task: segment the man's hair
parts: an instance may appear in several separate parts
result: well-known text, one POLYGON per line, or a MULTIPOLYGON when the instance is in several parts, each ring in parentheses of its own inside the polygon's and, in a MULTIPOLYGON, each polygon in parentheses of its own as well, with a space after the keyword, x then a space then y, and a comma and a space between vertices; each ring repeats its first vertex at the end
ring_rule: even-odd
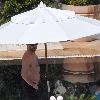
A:
POLYGON ((38 43, 34 43, 36 44, 27 44, 27 46, 30 45, 31 46, 38 45, 38 43))
POLYGON ((96 83, 96 86, 99 87, 100 87, 100 81, 99 79, 96 83))

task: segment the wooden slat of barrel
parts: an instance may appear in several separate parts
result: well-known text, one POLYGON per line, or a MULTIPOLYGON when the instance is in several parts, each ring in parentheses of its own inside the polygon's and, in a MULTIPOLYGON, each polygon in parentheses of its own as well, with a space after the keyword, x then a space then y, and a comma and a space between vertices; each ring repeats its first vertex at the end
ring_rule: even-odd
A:
POLYGON ((82 63, 78 62, 80 63, 68 63, 63 65, 63 66, 65 70, 76 71, 91 71, 95 68, 94 67, 93 63, 82 63))
POLYGON ((94 82, 95 80, 94 79, 94 75, 64 75, 64 80, 74 83, 80 82, 81 83, 85 83, 94 82))

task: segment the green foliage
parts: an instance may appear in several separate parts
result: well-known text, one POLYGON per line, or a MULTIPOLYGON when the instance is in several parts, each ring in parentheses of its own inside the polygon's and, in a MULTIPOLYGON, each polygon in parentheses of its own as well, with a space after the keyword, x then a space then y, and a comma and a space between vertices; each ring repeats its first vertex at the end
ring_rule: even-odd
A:
MULTIPOLYGON (((2 0, 2 3, 4 3, 4 5, 3 9, 0 13, 0 25, 4 23, 9 21, 11 17, 17 14, 30 10, 36 8, 34 7, 38 7, 37 6, 40 2, 41 0, 2 0)), ((42 0, 46 5, 52 6, 53 2, 51 2, 48 0, 42 0)))
MULTIPOLYGON (((11 65, 9 66, 0 66, 0 100, 23 100, 22 97, 23 91, 22 93, 23 89, 23 85, 21 79, 22 81, 21 74, 21 65, 11 65)), ((45 73, 45 65, 42 66, 41 64, 41 73, 44 77, 42 79, 41 78, 42 83, 39 89, 40 89, 39 94, 40 92, 41 100, 46 100, 45 97, 46 99, 47 95, 46 89, 47 91, 46 80, 44 75, 45 73)), ((4 63, 6 63, 5 61, 4 63)))
POLYGON ((11 16, 13 16, 18 13, 21 7, 21 5, 15 0, 11 0, 9 1, 5 1, 4 8, 2 12, 1 13, 1 20, 0 21, 3 22, 5 21, 6 23, 9 19, 10 21, 11 16))
MULTIPOLYGON (((21 95, 22 87, 20 74, 21 70, 21 65, 13 65, 11 66, 0 66, 0 100, 22 100, 21 95)), ((61 65, 51 64, 53 65, 49 65, 49 78, 51 90, 51 95, 55 95, 53 93, 53 89, 55 88, 54 86, 56 81, 59 79, 60 80, 62 79, 61 74, 62 76, 62 68, 61 66, 63 65, 61 65)), ((70 95, 72 94, 73 94, 68 91, 70 93, 67 93, 63 95, 64 99, 65 100, 96 100, 95 97, 96 96, 92 96, 87 93, 84 93, 86 95, 81 95, 80 97, 80 94, 83 94, 83 92, 78 95, 72 96, 74 95, 70 95)), ((42 96, 45 96, 45 89, 44 88, 46 88, 46 87, 45 83, 46 84, 44 80, 45 80, 45 65, 41 65, 41 75, 42 73, 41 77, 43 74, 43 82, 41 86, 41 90, 43 88, 44 90, 43 90, 40 92, 44 95, 42 96)), ((66 84, 66 87, 70 88, 72 87, 68 87, 68 84, 66 84)), ((85 86, 85 84, 82 85, 85 86)), ((45 98, 41 99, 44 100, 44 99, 45 98)), ((81 87, 80 90, 82 89, 81 87)), ((69 85, 71 85, 70 83, 69 85)), ((79 91, 78 89, 77 91, 79 91)))
POLYGON ((62 65, 55 64, 55 61, 54 63, 53 61, 54 64, 50 64, 49 67, 48 76, 50 83, 51 90, 51 94, 54 95, 53 92, 55 88, 55 84, 57 80, 59 80, 63 79, 62 76, 62 72, 63 68, 62 70, 62 65))
POLYGON ((3 3, 7 0, 1 0, 0 2, 3 3))
POLYGON ((20 67, 16 66, 0 66, 0 100, 20 100, 21 85, 20 82, 20 67))
POLYGON ((100 0, 64 0, 63 4, 64 3, 70 5, 74 5, 79 6, 80 5, 81 6, 86 5, 90 5, 94 4, 92 5, 99 4, 100 2, 100 0))
POLYGON ((94 96, 86 96, 86 98, 84 94, 80 95, 80 97, 74 96, 73 95, 69 96, 65 94, 66 95, 63 95, 64 100, 96 100, 96 97, 94 96))

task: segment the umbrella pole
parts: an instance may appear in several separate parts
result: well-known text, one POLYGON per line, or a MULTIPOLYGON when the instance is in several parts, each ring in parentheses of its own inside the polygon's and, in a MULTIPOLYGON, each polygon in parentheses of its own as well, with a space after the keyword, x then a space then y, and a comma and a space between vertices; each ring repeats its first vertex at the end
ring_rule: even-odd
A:
POLYGON ((47 43, 44 43, 45 47, 45 56, 46 68, 46 75, 47 85, 48 91, 47 100, 49 100, 50 96, 50 88, 48 78, 48 65, 47 52, 47 43))
POLYGON ((45 56, 46 68, 46 78, 48 78, 48 65, 47 52, 47 43, 44 43, 45 47, 45 56))

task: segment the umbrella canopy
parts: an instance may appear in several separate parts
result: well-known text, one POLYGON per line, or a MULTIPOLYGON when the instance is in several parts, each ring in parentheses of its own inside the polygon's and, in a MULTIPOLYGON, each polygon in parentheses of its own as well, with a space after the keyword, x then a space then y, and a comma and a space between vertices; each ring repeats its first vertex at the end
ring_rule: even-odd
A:
POLYGON ((100 35, 100 21, 99 21, 92 19, 87 18, 78 16, 75 15, 75 12, 71 11, 60 10, 55 8, 46 7, 46 5, 41 2, 39 6, 33 10, 28 11, 17 15, 11 18, 11 21, 5 24, 0 27, 0 44, 29 44, 38 43, 55 42, 62 41, 71 40, 75 39, 92 35, 97 34, 95 35, 100 35))

